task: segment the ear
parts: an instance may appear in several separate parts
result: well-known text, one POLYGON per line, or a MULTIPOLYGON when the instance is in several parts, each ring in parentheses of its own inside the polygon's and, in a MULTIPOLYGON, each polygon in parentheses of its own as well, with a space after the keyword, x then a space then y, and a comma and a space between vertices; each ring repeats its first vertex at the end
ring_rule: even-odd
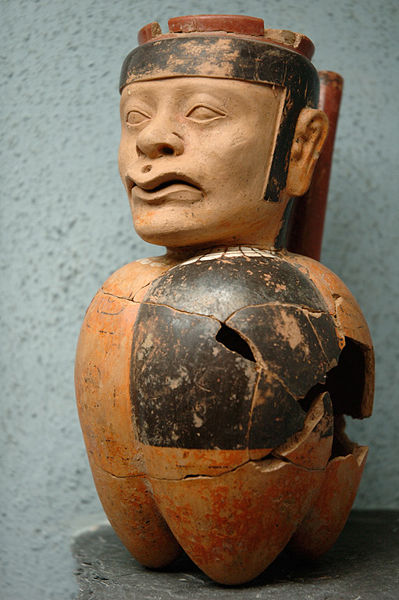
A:
POLYGON ((321 110, 310 108, 304 108, 299 115, 295 131, 294 138, 291 149, 289 169, 288 168, 286 191, 290 197, 296 196, 301 196, 306 193, 310 185, 315 166, 321 151, 328 132, 328 119, 325 113, 321 110))

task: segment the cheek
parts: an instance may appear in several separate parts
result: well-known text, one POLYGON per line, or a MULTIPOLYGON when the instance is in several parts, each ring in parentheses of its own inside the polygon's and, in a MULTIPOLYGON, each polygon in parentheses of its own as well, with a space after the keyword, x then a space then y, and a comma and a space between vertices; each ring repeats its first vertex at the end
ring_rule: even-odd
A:
POLYGON ((121 136, 119 148, 118 159, 119 164, 126 166, 136 157, 136 136, 134 136, 125 131, 123 131, 121 136))
POLYGON ((252 189, 254 193, 260 191, 259 186, 263 188, 272 158, 272 147, 268 138, 264 135, 264 131, 259 126, 257 135, 250 140, 246 140, 236 152, 237 158, 238 170, 241 176, 252 189))
POLYGON ((119 173, 121 178, 123 177, 124 167, 124 160, 123 153, 120 145, 118 153, 118 163, 119 173))
POLYGON ((120 172, 122 171, 126 163, 126 156, 127 150, 126 145, 126 141, 122 135, 120 142, 118 153, 118 163, 120 172))
MULTIPOLYGON (((125 149, 121 144, 119 148, 118 157, 118 168, 120 177, 123 185, 126 189, 126 177, 129 171, 129 159, 125 149)), ((126 190, 129 197, 130 195, 127 189, 126 190)), ((129 200, 130 202, 130 197, 129 200)))
POLYGON ((217 136, 213 135, 206 138, 206 140, 199 140, 196 153, 197 157, 195 161, 198 170, 203 178, 213 190, 221 185, 228 185, 239 176, 243 160, 245 161, 246 144, 241 142, 237 135, 234 139, 222 132, 217 136))
POLYGON ((254 185, 258 187, 260 180, 263 184, 268 158, 268 152, 266 151, 265 144, 259 140, 259 136, 255 139, 244 138, 244 135, 239 133, 232 138, 229 144, 218 145, 217 151, 211 149, 208 154, 208 162, 207 166, 208 178, 213 188, 221 184, 236 193, 240 190, 240 186, 254 185))

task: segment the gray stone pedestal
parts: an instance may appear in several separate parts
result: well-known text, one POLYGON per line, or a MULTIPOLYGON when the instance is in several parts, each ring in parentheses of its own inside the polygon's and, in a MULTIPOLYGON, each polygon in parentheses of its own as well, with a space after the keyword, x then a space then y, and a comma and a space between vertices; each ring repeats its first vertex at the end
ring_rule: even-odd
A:
POLYGON ((354 511, 337 543, 329 552, 316 562, 300 562, 283 553, 265 572, 250 584, 231 588, 212 583, 186 556, 181 557, 171 567, 158 571, 146 569, 137 563, 119 541, 110 526, 99 526, 95 531, 85 532, 75 539, 73 549, 78 565, 76 573, 80 587, 79 600, 255 600, 399 600, 399 511, 354 511))

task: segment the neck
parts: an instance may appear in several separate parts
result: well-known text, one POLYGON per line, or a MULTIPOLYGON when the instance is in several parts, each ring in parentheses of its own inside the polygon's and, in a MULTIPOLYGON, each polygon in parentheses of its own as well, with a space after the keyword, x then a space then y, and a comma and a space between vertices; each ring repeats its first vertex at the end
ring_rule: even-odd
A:
POLYGON ((256 242, 252 241, 248 241, 225 243, 212 243, 205 245, 197 246, 175 247, 166 247, 166 254, 168 258, 178 261, 178 262, 187 260, 195 256, 205 254, 238 250, 252 249, 256 250, 257 249, 274 253, 283 249, 282 247, 274 244, 256 242))
POLYGON ((274 219, 270 219, 269 223, 263 225, 256 231, 253 230, 247 234, 242 233, 239 235, 202 243, 182 246, 166 246, 167 256, 176 260, 186 260, 194 256, 212 251, 222 251, 228 248, 246 247, 276 252, 285 248, 286 226, 289 214, 289 207, 287 206, 286 210, 279 220, 274 219))

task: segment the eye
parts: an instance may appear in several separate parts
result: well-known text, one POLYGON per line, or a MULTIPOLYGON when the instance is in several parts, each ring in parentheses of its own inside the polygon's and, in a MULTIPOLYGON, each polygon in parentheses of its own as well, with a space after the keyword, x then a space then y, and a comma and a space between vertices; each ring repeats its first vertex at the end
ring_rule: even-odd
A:
POLYGON ((207 122, 224 117, 227 115, 220 110, 203 105, 196 105, 187 113, 186 117, 196 122, 202 123, 207 122))
POLYGON ((151 118, 150 116, 138 110, 130 110, 126 116, 126 123, 130 125, 138 125, 151 118))

